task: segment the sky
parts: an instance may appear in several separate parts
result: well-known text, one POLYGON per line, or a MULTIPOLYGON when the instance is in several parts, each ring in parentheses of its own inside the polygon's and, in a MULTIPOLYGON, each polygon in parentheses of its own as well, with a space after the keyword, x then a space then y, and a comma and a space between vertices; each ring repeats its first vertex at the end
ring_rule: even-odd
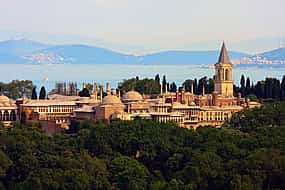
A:
POLYGON ((25 38, 50 43, 81 43, 101 46, 124 52, 136 54, 172 49, 195 50, 203 50, 218 49, 224 39, 231 49, 252 53, 259 52, 285 45, 285 10, 285 0, 0 0, 0 40, 19 38, 25 38))

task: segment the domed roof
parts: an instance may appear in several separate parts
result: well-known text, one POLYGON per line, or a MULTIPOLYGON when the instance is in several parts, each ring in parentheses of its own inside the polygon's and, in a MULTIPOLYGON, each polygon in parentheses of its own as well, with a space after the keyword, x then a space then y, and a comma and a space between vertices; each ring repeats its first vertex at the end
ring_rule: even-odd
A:
POLYGON ((7 96, 1 95, 0 96, 0 103, 7 102, 11 101, 10 100, 7 96))
POLYGON ((107 95, 109 96, 104 97, 102 103, 104 105, 111 105, 118 104, 122 104, 121 100, 116 96, 112 95, 107 95))
POLYGON ((14 106, 12 102, 7 96, 1 95, 0 96, 0 107, 9 107, 14 106))
POLYGON ((135 91, 130 91, 126 93, 125 93, 122 98, 123 101, 142 101, 143 99, 143 98, 141 94, 135 91))

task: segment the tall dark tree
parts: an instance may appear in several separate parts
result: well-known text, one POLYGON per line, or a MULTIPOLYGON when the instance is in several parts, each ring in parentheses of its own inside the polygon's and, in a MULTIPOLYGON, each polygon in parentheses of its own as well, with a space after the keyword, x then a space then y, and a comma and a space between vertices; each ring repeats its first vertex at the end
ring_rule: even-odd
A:
POLYGON ((250 93, 251 89, 251 86, 250 79, 251 78, 247 77, 246 82, 245 92, 245 96, 250 94, 251 92, 250 93))
POLYGON ((88 89, 86 88, 83 89, 83 90, 79 92, 79 96, 82 97, 90 97, 90 94, 88 89))
POLYGON ((271 98, 272 98, 273 86, 273 78, 266 78, 265 81, 264 94, 264 98, 268 99, 271 98))
POLYGON ((207 82, 207 84, 206 93, 210 94, 211 93, 214 91, 214 80, 211 78, 209 78, 207 82))
POLYGON ((194 94, 198 94, 198 83, 196 78, 195 77, 193 86, 194 92, 194 94))
POLYGON ((44 86, 42 86, 40 90, 39 99, 43 100, 46 99, 46 90, 44 86))
POLYGON ((186 91, 189 92, 191 92, 192 88, 192 85, 194 85, 194 81, 190 79, 186 80, 185 80, 183 84, 183 86, 184 86, 186 91))
POLYGON ((158 73, 155 77, 155 81, 159 84, 160 84, 160 77, 158 73))
POLYGON ((206 90, 207 78, 208 77, 204 77, 200 79, 198 83, 198 93, 196 94, 202 94, 204 89, 205 90, 206 90))
POLYGON ((284 100, 285 100, 285 74, 282 79, 281 86, 281 99, 284 100))
POLYGON ((273 79, 272 95, 272 98, 275 99, 280 99, 281 92, 281 88, 280 81, 277 79, 273 79))
POLYGON ((242 75, 240 81, 240 92, 243 97, 245 96, 245 79, 244 75, 242 75))
POLYGON ((177 90, 177 84, 176 86, 175 82, 172 82, 170 85, 170 92, 176 92, 177 90))
POLYGON ((162 87, 164 93, 166 91, 166 87, 167 83, 166 76, 164 74, 162 82, 162 87))
POLYGON ((31 98, 32 100, 36 100, 37 99, 37 95, 36 88, 35 86, 32 91, 32 95, 31 98))

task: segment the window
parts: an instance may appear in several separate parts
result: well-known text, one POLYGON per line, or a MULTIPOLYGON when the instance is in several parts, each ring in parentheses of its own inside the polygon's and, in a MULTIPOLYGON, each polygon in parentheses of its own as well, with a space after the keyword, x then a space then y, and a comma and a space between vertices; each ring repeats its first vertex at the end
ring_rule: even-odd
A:
POLYGON ((227 68, 225 71, 225 80, 229 80, 229 72, 227 68))

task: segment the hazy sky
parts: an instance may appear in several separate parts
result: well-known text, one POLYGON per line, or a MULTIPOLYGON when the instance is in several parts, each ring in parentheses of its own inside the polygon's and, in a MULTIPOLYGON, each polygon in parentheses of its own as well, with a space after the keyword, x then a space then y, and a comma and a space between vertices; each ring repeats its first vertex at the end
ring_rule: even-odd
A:
POLYGON ((212 49, 219 45, 222 40, 226 41, 230 47, 243 51, 262 51, 278 44, 278 40, 285 36, 285 0, 0 0, 0 39, 17 37, 17 35, 47 42, 62 43, 84 43, 104 45, 116 49, 137 53, 167 49, 212 49), (266 47, 259 47, 257 39, 265 40, 272 39, 267 45, 261 45, 266 47))

